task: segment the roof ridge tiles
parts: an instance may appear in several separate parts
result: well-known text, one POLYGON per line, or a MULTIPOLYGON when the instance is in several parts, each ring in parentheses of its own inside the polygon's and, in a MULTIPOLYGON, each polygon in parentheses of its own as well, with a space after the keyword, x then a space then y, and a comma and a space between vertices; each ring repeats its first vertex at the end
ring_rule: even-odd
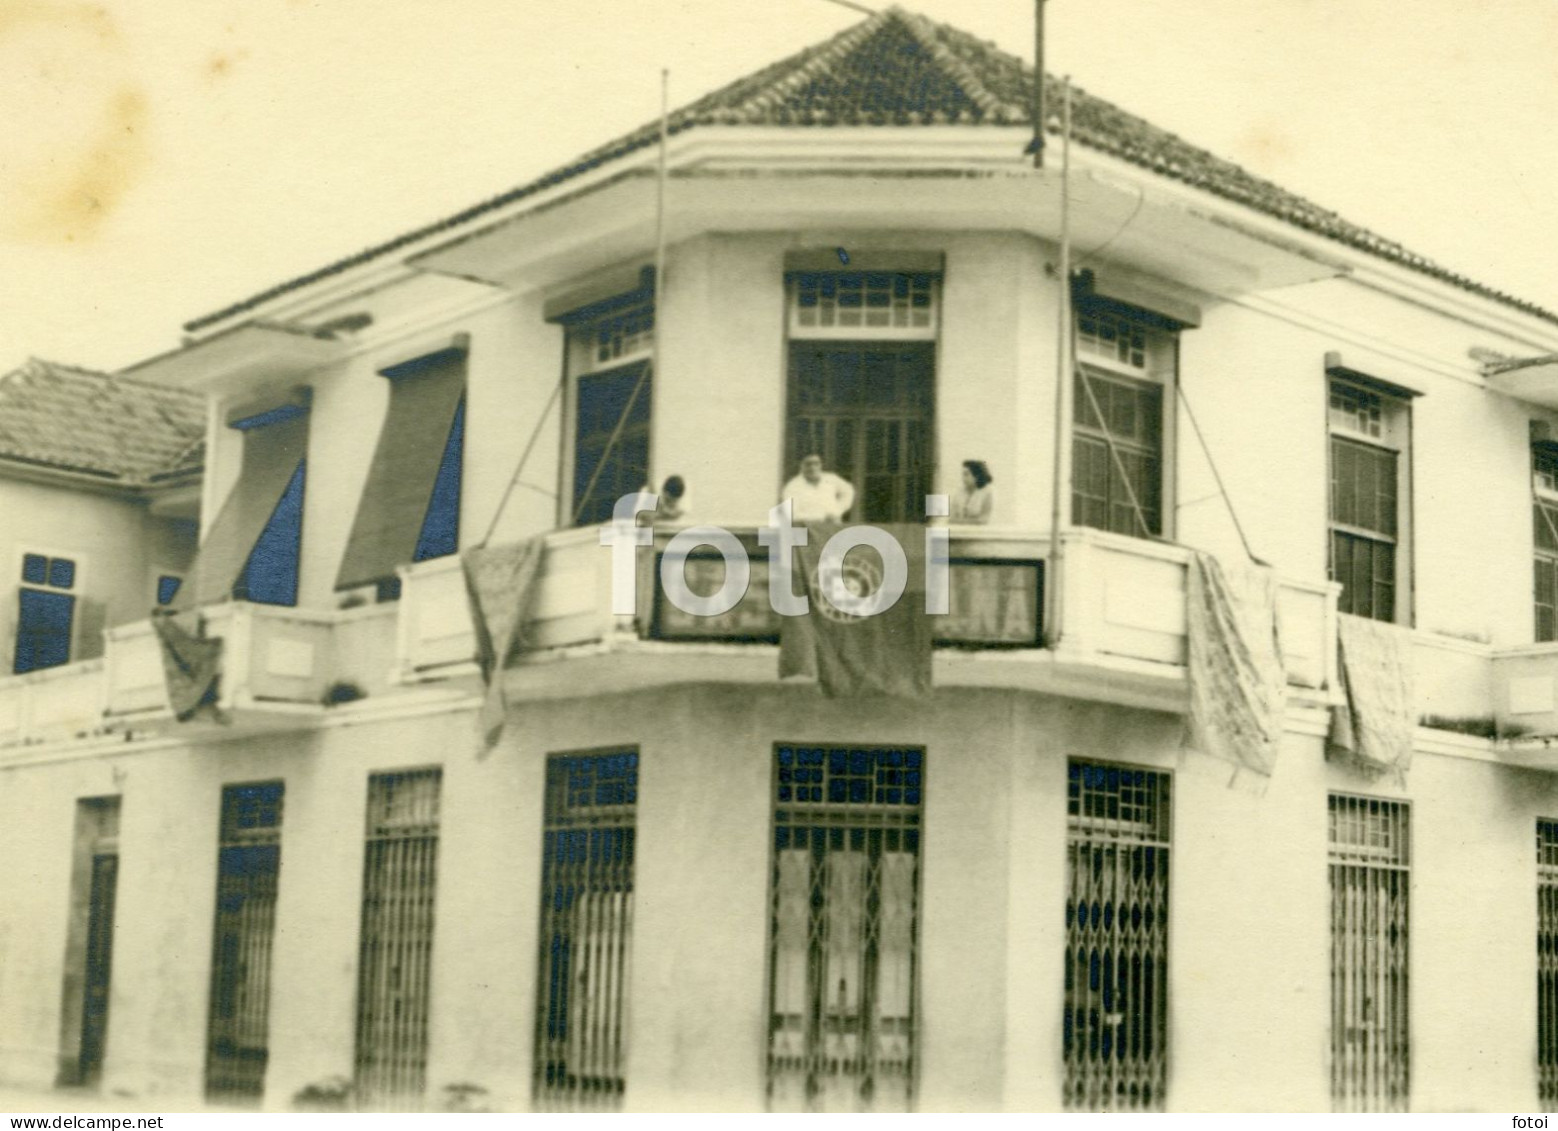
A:
MULTIPOLYGON (((700 125, 769 126, 951 124, 1031 124, 1034 69, 1028 62, 970 33, 894 4, 811 46, 713 90, 669 114, 669 132, 674 135, 700 125), (895 26, 904 29, 946 85, 937 96, 918 88, 912 95, 881 84, 879 60, 861 59, 864 73, 831 74, 876 36, 895 26), (871 103, 885 92, 904 101, 898 108, 871 103), (805 95, 799 109, 786 104, 805 95)), ((1072 138, 1083 146, 1228 200, 1330 240, 1376 256, 1555 324, 1558 313, 1474 280, 1243 168, 1073 84, 1072 138)), ((193 333, 232 318, 296 290, 463 225, 655 143, 660 127, 657 118, 535 179, 425 225, 268 288, 184 324, 193 333)), ((1059 135, 1061 80, 1045 73, 1045 132, 1059 135)))

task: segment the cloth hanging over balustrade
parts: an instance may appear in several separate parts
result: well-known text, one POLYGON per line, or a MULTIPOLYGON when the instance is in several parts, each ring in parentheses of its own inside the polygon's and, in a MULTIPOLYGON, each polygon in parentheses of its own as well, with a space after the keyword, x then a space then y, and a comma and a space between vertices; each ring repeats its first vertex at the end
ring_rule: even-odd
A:
POLYGON ((1417 722, 1414 672, 1409 631, 1389 623, 1343 614, 1338 616, 1338 669, 1342 702, 1333 707, 1326 756, 1350 765, 1370 778, 1388 774, 1400 782, 1410 765, 1417 722))
POLYGON ((1286 677, 1282 661, 1277 610, 1278 583, 1272 568, 1252 563, 1225 571, 1213 555, 1196 551, 1189 563, 1187 578, 1188 679, 1191 699, 1184 746, 1233 767, 1232 783, 1260 792, 1273 773, 1283 733, 1286 698, 1286 677))
POLYGON ((151 622, 159 642, 169 704, 177 720, 182 723, 192 718, 202 709, 207 709, 215 720, 224 724, 229 721, 218 705, 223 664, 224 641, 220 638, 205 638, 198 614, 176 615, 160 608, 152 614, 151 622))
POLYGON ((475 547, 464 552, 462 563, 478 651, 478 659, 487 693, 479 717, 483 753, 491 749, 501 735, 508 710, 501 673, 514 654, 526 647, 525 626, 531 617, 538 589, 539 569, 545 547, 545 536, 539 535, 525 541, 493 547, 475 547))

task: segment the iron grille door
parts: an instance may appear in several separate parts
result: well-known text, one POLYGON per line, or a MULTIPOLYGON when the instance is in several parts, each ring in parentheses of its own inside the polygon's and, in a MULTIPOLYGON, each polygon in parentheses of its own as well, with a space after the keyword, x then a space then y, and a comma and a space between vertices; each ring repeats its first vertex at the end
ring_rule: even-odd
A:
POLYGON ((1170 819, 1170 778, 1167 773, 1073 760, 1068 765, 1068 820, 1065 991, 1063 1026, 1064 1104, 1069 1111, 1147 1111, 1163 1109, 1167 1070, 1167 1022, 1170 819))
POLYGON ((262 1096, 268 1056, 268 1011, 272 951, 280 856, 280 840, 284 785, 275 782, 226 787, 222 800, 206 1076, 206 1095, 213 1099, 257 1099, 262 1096))
POLYGON ((1332 793, 1329 798, 1329 863, 1331 906, 1331 1072, 1333 1104, 1340 1111, 1404 1111, 1408 1108, 1410 1075, 1408 997, 1409 811, 1405 803, 1332 793))
POLYGON ((606 1109, 619 1106, 625 1090, 627 1015, 633 911, 634 850, 638 757, 634 750, 551 757, 547 766, 543 842, 537 1023, 533 1085, 537 1106, 606 1109))
POLYGON ((918 748, 776 747, 774 860, 770 935, 768 1092, 771 1107, 782 1110, 910 1110, 913 1101, 917 1051, 918 899, 925 756, 918 748))
POLYGON ((418 1102, 425 1089, 431 951, 433 939, 441 773, 439 769, 373 775, 369 780, 356 1043, 356 1093, 359 1104, 366 1107, 408 1106, 418 1102))
POLYGON ((1538 1052, 1539 1093, 1544 1111, 1558 1106, 1558 821, 1538 820, 1537 825, 1538 923, 1537 953, 1538 967, 1538 1052))

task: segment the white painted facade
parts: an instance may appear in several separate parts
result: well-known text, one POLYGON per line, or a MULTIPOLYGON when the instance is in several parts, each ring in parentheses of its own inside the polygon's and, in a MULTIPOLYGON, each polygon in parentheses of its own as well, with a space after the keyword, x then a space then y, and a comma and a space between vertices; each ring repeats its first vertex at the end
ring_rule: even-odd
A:
MULTIPOLYGON (((1558 648, 1533 639, 1530 421, 1558 422, 1558 383, 1519 400, 1483 373, 1472 349, 1518 358, 1558 352, 1557 325, 1099 157, 1077 156, 1073 235, 1079 252, 1103 244, 1145 202, 1093 269, 1100 285, 1195 322, 1177 334, 1181 399, 1168 395, 1165 544, 1107 534, 1071 533, 1054 649, 940 650, 929 700, 836 702, 777 679, 772 645, 650 641, 609 615, 608 550, 567 528, 575 383, 548 409, 564 367, 565 333, 543 313, 558 297, 653 256, 653 157, 638 155, 563 183, 477 229, 443 235, 295 291, 138 368, 141 376, 205 388, 213 402, 202 512, 208 527, 237 476, 241 446, 229 416, 300 384, 313 390, 298 608, 227 612, 229 726, 167 720, 150 636, 117 616, 104 671, 60 669, 95 709, 56 726, 36 705, 38 677, 0 681, 0 717, 19 720, 0 736, 0 858, 25 863, 0 870, 0 1081, 48 1087, 59 1071, 73 812, 79 798, 120 796, 119 885, 103 1089, 152 1109, 199 1103, 204 1069, 221 787, 277 779, 286 785, 263 1106, 281 1110, 305 1085, 353 1073, 366 780, 375 772, 439 765, 443 778, 426 1074, 429 1104, 449 1084, 480 1084, 503 1111, 532 1104, 543 777, 548 754, 633 746, 640 756, 625 1108, 763 1108, 775 743, 796 742, 922 746, 928 764, 920 870, 916 1105, 922 1110, 1061 1109, 1067 759, 1172 770, 1166 1107, 1173 1111, 1329 1109, 1328 792, 1409 801, 1411 1109, 1531 1110, 1538 1105, 1535 821, 1558 818, 1558 763, 1540 739, 1496 740, 1422 727, 1405 785, 1366 780, 1324 760, 1338 587, 1327 580, 1327 364, 1410 390, 1410 603, 1396 618, 1413 629, 1420 714, 1558 733, 1558 648), (540 648, 505 675, 513 701, 504 739, 480 757, 473 643, 452 559, 407 567, 400 602, 345 609, 333 587, 388 397, 381 370, 449 345, 469 339, 461 547, 482 541, 539 419, 531 458, 496 523, 495 543, 555 530, 537 611, 540 648), (1237 791, 1182 751, 1185 547, 1242 555, 1208 452, 1254 551, 1282 574, 1292 687, 1282 756, 1264 797, 1237 791), (372 325, 328 341, 266 326, 317 327, 365 311, 372 325), (327 708, 322 693, 346 679, 367 697, 327 708)), ((953 537, 980 554, 1041 560, 1049 550, 1056 414, 1058 174, 1024 166, 1016 131, 925 128, 906 141, 891 131, 698 131, 673 138, 649 480, 686 476, 700 522, 756 527, 785 479, 786 254, 820 250, 942 256, 935 366, 934 481, 950 491, 962 459, 984 458, 997 476, 994 525, 953 537)))

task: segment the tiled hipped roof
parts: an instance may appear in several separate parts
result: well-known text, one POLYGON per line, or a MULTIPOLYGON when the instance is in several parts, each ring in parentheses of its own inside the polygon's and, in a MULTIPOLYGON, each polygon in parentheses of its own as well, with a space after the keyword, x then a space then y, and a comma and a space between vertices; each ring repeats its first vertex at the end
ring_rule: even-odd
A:
MULTIPOLYGON (((819 44, 709 94, 669 115, 670 133, 718 125, 796 127, 1032 124, 1033 70, 1020 59, 959 30, 893 6, 819 44)), ((1471 280, 1211 154, 1103 100, 1072 87, 1072 137, 1077 143, 1241 204, 1304 229, 1550 321, 1558 322, 1558 314, 1471 280)), ((523 186, 188 323, 184 329, 194 331, 253 308, 286 293, 452 229, 656 142, 660 123, 654 122, 588 153, 572 163, 523 186)), ((1060 133, 1060 83, 1046 75, 1046 131, 1060 133)))
POLYGON ((199 394, 35 359, 0 378, 0 468, 11 462, 94 476, 119 485, 137 487, 172 481, 201 472, 204 454, 205 405, 199 394))

